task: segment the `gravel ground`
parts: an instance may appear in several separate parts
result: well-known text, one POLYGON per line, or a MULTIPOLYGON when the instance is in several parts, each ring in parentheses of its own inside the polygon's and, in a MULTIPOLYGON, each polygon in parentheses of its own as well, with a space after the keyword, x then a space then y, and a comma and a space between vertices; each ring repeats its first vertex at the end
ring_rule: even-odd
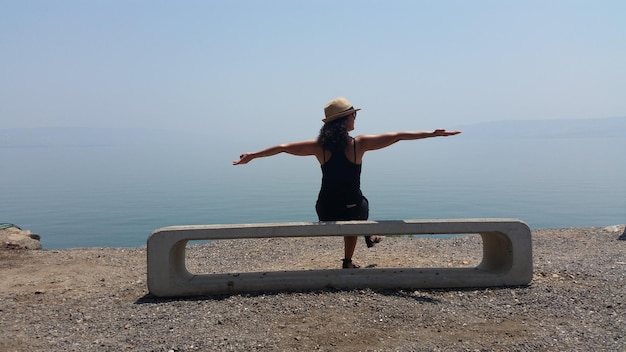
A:
MULTIPOLYGON (((94 248, 63 250, 0 250, 0 351, 493 351, 626 351, 626 241, 617 239, 624 231, 624 225, 605 228, 576 228, 533 231, 534 275, 532 283, 526 287, 438 290, 327 290, 211 296, 180 299, 159 299, 148 295, 146 284, 146 248, 94 248)), ((341 265, 342 238, 311 238, 235 240, 190 245, 187 256, 189 271, 201 273, 337 268, 341 265)), ((361 240, 354 261, 375 271, 377 267, 430 267, 475 266, 482 256, 480 239, 477 235, 453 239, 409 238, 391 237, 369 250, 361 240)))

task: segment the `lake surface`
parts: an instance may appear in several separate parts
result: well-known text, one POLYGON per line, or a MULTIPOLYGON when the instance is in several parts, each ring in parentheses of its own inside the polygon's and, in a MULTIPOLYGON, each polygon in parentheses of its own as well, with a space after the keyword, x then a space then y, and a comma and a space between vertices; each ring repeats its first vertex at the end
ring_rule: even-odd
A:
MULTIPOLYGON (((25 147, 0 147, 1 183, 0 222, 8 222, 41 235, 44 248, 51 249, 110 246, 125 247, 143 246, 152 231, 161 227, 176 225, 317 221, 314 206, 321 179, 320 168, 314 158, 283 155, 254 161, 247 165, 234 167, 231 163, 247 146, 204 144, 25 147)), ((548 228, 607 226, 626 223, 626 138, 544 138, 490 139, 465 138, 461 135, 453 138, 439 138, 399 143, 387 149, 365 154, 361 188, 370 201, 370 219, 519 218, 533 229, 548 228)), ((266 145, 257 145, 248 149, 260 149, 266 145)))

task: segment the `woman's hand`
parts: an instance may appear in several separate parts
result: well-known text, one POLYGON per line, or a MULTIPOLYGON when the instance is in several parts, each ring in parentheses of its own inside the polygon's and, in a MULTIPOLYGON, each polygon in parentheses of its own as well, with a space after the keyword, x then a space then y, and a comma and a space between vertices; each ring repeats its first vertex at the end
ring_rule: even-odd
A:
POLYGON ((244 153, 240 155, 240 159, 238 160, 233 161, 233 165, 247 164, 249 162, 254 159, 253 154, 249 153, 244 153))
POLYGON ((447 131, 444 129, 437 129, 433 132, 433 136, 449 136, 456 135, 462 133, 459 131, 447 131))

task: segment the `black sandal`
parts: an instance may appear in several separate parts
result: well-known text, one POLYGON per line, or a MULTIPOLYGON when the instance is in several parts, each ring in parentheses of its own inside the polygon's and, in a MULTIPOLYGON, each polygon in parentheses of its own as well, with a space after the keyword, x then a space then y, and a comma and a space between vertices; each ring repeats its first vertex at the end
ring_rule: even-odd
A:
POLYGON ((377 235, 375 240, 372 240, 371 237, 373 236, 364 236, 367 247, 370 248, 374 246, 376 244, 381 242, 382 241, 382 237, 378 236, 377 235))
POLYGON ((342 259, 343 263, 342 269, 357 269, 361 267, 353 263, 351 259, 342 259))

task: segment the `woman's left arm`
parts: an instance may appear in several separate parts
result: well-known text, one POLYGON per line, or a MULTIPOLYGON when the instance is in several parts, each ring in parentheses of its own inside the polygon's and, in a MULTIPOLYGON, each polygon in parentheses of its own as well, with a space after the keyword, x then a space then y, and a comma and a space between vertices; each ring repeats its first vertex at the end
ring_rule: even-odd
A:
POLYGON ((272 146, 257 152, 245 153, 241 154, 239 160, 233 161, 233 165, 245 164, 257 158, 263 157, 267 157, 282 153, 285 153, 298 156, 318 155, 322 150, 320 144, 315 140, 309 140, 305 141, 295 142, 272 146))

